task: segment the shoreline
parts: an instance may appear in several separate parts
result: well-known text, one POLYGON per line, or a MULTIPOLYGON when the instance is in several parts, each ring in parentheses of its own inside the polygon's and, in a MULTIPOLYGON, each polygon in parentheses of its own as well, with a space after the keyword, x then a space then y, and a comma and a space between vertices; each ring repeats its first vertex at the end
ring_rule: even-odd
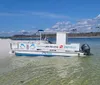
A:
MULTIPOLYGON (((34 39, 35 38, 35 39, 39 37, 14 37, 16 38, 0 38, 0 40, 5 40, 9 39, 7 40, 11 39, 9 40, 16 39, 14 40, 21 39, 34 39)), ((100 38, 100 36, 76 36, 74 37, 70 36, 66 36, 69 38, 100 38)), ((56 38, 54 36, 50 37, 52 36, 48 36, 47 38, 56 38)))
MULTIPOLYGON (((26 40, 24 39, 29 40, 27 39, 32 40, 34 40, 34 38, 16 38, 12 39, 10 38, 4 39, 6 38, 0 38, 0 40, 26 40)), ((97 37, 91 36, 93 37, 67 37, 70 38, 78 38, 76 39, 85 38, 100 38, 100 36, 95 36, 97 37)), ((54 38, 56 37, 51 37, 54 38)), ((36 39, 36 38, 35 37, 35 39, 36 39)))
MULTIPOLYGON (((67 38, 100 38, 100 32, 92 32, 88 33, 69 33, 65 35, 69 37, 67 38)), ((25 39, 30 38, 30 39, 35 38, 39 38, 39 35, 15 35, 10 38, 12 39, 17 39, 21 38, 25 39)), ((53 34, 48 33, 48 34, 43 33, 42 36, 43 38, 47 37, 45 38, 52 38, 56 37, 56 33, 51 33, 53 34)))
POLYGON ((93 36, 89 37, 87 36, 85 37, 67 37, 70 38, 100 38, 100 36, 93 36))

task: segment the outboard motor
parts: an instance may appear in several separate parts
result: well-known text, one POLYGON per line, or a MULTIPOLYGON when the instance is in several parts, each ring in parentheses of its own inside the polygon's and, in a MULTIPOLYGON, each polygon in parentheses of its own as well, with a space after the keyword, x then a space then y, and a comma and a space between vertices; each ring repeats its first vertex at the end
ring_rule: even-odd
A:
POLYGON ((90 55, 90 46, 87 44, 83 44, 81 47, 81 49, 85 56, 86 55, 90 55))

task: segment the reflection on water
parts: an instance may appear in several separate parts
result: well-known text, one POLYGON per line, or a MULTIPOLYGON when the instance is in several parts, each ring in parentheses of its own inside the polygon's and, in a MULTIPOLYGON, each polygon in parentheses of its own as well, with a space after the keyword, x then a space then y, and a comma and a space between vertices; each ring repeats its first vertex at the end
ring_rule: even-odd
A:
MULTIPOLYGON (((94 55, 83 58, 79 57, 42 57, 44 56, 38 57, 20 57, 12 56, 8 58, 4 59, 2 59, 2 63, 0 60, 0 85, 99 85, 100 81, 99 82, 100 76, 100 55, 99 51, 100 47, 100 43, 99 45, 100 40, 98 41, 94 40, 92 43, 91 40, 87 40, 88 44, 91 45, 91 50, 94 55)), ((74 41, 79 41, 83 43, 84 39, 80 40, 75 39, 74 41)), ((73 39, 69 41, 72 42, 73 42, 73 40, 73 39)))

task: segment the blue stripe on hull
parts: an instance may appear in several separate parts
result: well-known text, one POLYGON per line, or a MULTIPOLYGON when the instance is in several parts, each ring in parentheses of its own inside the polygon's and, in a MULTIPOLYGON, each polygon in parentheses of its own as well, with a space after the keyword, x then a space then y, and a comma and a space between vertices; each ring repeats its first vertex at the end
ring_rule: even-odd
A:
POLYGON ((33 54, 21 53, 15 53, 16 56, 34 56, 32 57, 39 56, 45 56, 50 57, 55 56, 57 55, 51 55, 39 54, 33 54))

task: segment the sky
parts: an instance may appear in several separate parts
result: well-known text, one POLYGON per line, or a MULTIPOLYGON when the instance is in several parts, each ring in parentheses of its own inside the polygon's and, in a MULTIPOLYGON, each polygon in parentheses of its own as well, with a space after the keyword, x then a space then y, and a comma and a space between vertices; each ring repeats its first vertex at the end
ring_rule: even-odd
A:
POLYGON ((76 21, 83 19, 93 18, 100 14, 100 0, 0 0, 0 32, 14 31, 27 30, 25 31, 31 30, 44 29, 52 27, 55 23, 63 21, 69 21, 73 23, 76 23, 76 21))

